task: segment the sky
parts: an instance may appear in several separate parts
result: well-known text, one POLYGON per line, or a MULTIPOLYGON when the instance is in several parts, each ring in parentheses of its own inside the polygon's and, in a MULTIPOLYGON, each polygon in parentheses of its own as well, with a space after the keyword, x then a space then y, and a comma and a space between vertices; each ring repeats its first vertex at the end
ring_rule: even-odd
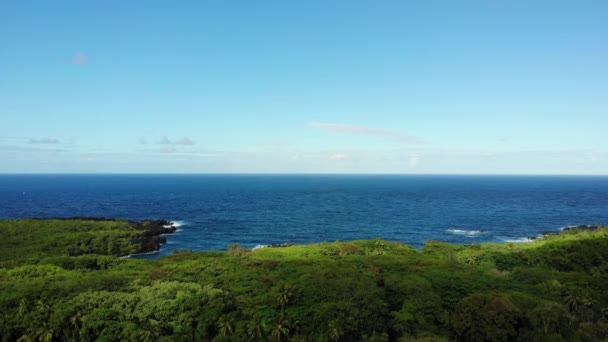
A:
POLYGON ((223 0, 187 1, 56 1, 0 0, 0 173, 318 173, 413 174, 608 174, 608 1, 579 0, 380 1, 376 0, 237 1, 223 0))

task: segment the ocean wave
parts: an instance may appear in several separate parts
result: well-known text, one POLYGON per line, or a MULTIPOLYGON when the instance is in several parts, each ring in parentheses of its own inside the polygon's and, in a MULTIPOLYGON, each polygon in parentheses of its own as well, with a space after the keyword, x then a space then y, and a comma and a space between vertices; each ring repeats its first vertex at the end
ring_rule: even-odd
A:
POLYGON ((186 221, 171 221, 171 224, 176 228, 175 232, 180 232, 183 230, 179 228, 183 226, 190 224, 186 221))
POLYGON ((473 230, 453 229, 447 229, 446 231, 452 234, 465 236, 468 237, 475 237, 481 234, 485 233, 485 231, 481 230, 473 230))
POLYGON ((250 250, 254 251, 258 249, 260 249, 265 248, 270 246, 267 245, 257 245, 255 246, 250 250))
POLYGON ((499 238, 500 240, 504 242, 517 243, 528 243, 533 241, 533 239, 526 237, 522 237, 520 238, 499 238))

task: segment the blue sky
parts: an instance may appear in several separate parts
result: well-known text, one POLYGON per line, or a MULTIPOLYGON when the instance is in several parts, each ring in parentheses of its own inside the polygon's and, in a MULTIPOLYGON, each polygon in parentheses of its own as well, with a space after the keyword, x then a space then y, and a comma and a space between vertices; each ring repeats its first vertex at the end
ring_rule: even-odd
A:
POLYGON ((608 80, 608 1, 529 1, 501 0, 467 1, 175 1, 5 1, 0 2, 0 173, 42 172, 243 173, 378 173, 608 174, 608 80))

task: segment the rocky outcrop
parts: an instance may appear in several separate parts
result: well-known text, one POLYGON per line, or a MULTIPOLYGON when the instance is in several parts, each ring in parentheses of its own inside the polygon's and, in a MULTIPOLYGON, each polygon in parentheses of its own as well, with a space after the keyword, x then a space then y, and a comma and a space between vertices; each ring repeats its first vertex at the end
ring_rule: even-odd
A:
POLYGON ((576 230, 581 231, 592 231, 596 230, 600 228, 600 226, 595 225, 580 225, 576 226, 573 226, 567 227, 561 230, 564 231, 576 230))
MULTIPOLYGON (((131 228, 135 230, 139 233, 128 242, 137 246, 138 246, 134 254, 140 254, 154 252, 159 250, 162 244, 165 244, 167 240, 164 235, 173 233, 177 229, 173 222, 163 219, 135 221, 114 218, 94 217, 54 217, 50 218, 32 218, 35 220, 45 220, 49 219, 60 220, 104 221, 118 221, 127 222, 131 228)), ((74 248, 75 252, 69 255, 76 255, 87 254, 87 252, 78 251, 78 248, 74 248)))
POLYGON ((129 242, 140 246, 136 254, 153 252, 159 250, 162 244, 166 243, 166 239, 165 234, 170 234, 176 231, 176 227, 171 221, 161 219, 157 220, 129 221, 130 225, 135 229, 142 232, 136 237, 129 242))
POLYGON ((541 233, 543 236, 552 235, 557 235, 561 233, 561 232, 570 231, 592 231, 596 230, 600 228, 600 226, 594 225, 578 225, 576 226, 571 226, 564 228, 559 231, 545 231, 541 233))

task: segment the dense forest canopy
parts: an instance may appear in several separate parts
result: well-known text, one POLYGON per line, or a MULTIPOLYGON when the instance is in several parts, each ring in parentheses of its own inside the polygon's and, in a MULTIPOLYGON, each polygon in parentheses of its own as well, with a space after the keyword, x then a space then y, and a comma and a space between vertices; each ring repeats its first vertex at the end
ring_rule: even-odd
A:
POLYGON ((379 239, 259 249, 253 252, 233 244, 223 252, 174 251, 172 255, 154 260, 120 258, 127 254, 158 247, 158 231, 149 228, 165 226, 166 221, 131 222, 116 220, 71 219, 67 220, 0 220, 0 335, 3 341, 212 341, 449 341, 591 341, 606 340, 608 333, 608 227, 573 229, 525 243, 455 245, 431 240, 420 250, 398 243, 379 239))

